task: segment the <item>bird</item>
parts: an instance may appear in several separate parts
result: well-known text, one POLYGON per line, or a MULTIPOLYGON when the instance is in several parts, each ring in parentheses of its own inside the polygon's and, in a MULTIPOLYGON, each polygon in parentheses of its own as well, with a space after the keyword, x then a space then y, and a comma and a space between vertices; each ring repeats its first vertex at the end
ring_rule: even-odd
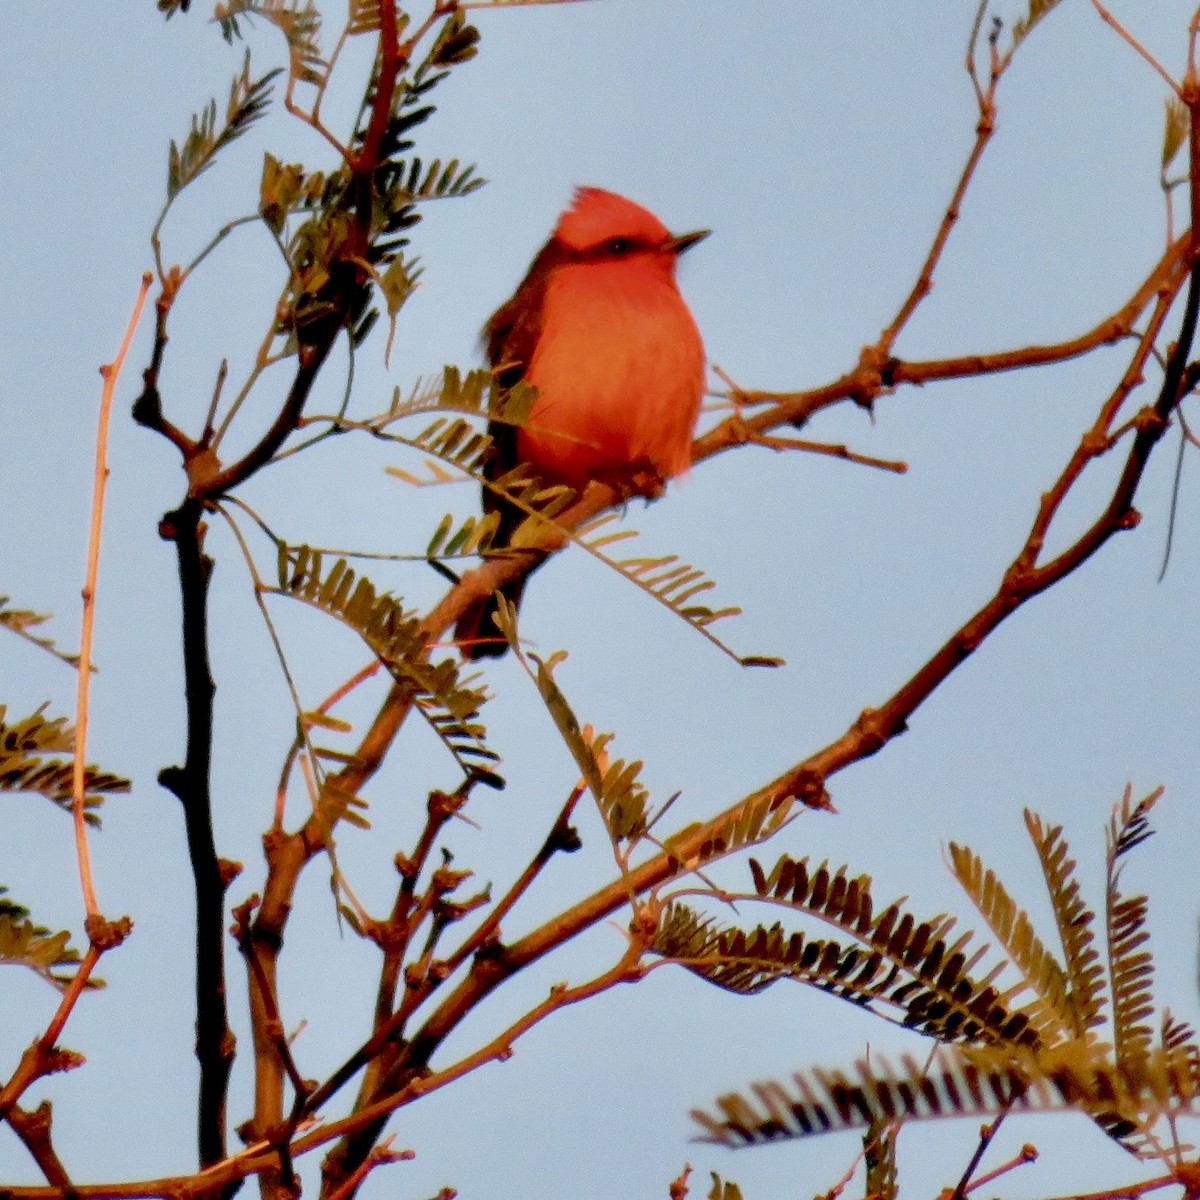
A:
MULTIPOLYGON (((628 198, 597 187, 580 186, 512 296, 488 319, 482 334, 488 361, 502 393, 522 380, 537 390, 530 411, 520 427, 493 419, 487 428, 492 443, 483 466, 485 478, 494 482, 522 463, 545 485, 564 485, 580 492, 593 480, 611 484, 623 495, 658 496, 670 478, 685 473, 691 465, 691 445, 705 387, 706 358, 702 337, 676 282, 677 258, 710 234, 708 229, 674 235, 653 213, 628 198)), ((468 607, 456 625, 454 640, 467 660, 502 656, 509 647, 493 621, 497 606, 495 594, 468 607)), ((485 485, 483 510, 500 514, 492 549, 502 549, 527 514, 485 485)), ((503 586, 500 593, 514 606, 519 603, 529 572, 503 586)))

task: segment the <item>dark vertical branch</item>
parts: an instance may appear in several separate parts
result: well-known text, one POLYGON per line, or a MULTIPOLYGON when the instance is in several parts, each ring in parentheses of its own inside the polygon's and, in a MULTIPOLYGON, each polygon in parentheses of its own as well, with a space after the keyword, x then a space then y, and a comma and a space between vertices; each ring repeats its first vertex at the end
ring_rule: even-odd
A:
POLYGON ((223 941, 224 895, 233 874, 217 855, 212 826, 211 767, 214 691, 208 655, 208 590, 213 562, 203 550, 204 529, 201 504, 189 499, 178 509, 165 515, 159 529, 162 536, 176 545, 182 605, 182 630, 186 703, 187 740, 184 764, 163 769, 158 780, 182 802, 196 897, 196 983, 197 1017, 196 1053, 200 1068, 198 1119, 199 1160, 204 1168, 226 1157, 226 1099, 235 1041, 227 1019, 223 941))

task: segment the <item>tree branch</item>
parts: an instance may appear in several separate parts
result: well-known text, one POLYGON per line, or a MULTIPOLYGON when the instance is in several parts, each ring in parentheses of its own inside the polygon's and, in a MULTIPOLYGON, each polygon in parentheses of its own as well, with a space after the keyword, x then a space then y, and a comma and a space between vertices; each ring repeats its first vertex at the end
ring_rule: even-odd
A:
POLYGON ((210 782, 214 687, 209 664, 207 603, 212 561, 203 550, 205 530, 200 501, 188 498, 180 508, 162 518, 160 534, 176 546, 182 608, 182 634, 187 720, 187 741, 184 765, 164 768, 158 779, 182 803, 196 900, 196 987, 197 1021, 196 1055, 200 1065, 198 1120, 199 1155, 202 1168, 213 1165, 226 1157, 226 1096, 236 1043, 227 1018, 224 955, 224 894, 236 872, 218 858, 213 832, 210 782))

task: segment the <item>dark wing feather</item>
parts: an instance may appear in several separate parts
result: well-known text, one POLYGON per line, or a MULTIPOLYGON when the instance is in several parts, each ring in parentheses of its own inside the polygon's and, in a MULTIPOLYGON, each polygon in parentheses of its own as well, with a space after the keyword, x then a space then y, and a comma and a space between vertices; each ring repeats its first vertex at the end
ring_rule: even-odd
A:
MULTIPOLYGON (((562 253, 551 240, 542 248, 513 296, 494 313, 483 329, 487 358, 501 389, 511 388, 524 378, 541 334, 544 297, 550 273, 562 253)), ((499 637, 493 618, 498 606, 492 597, 466 610, 456 625, 455 638, 463 644, 464 658, 500 657, 507 651, 507 643, 499 637), (499 639, 472 644, 473 639, 499 639)), ((517 428, 508 422, 490 421, 487 429, 493 445, 484 467, 485 477, 494 482, 518 465, 517 428)), ((484 513, 499 512, 500 520, 493 545, 497 550, 506 546, 526 514, 487 487, 482 489, 482 506, 484 513)), ((503 586, 502 593, 513 606, 519 604, 527 574, 503 586)))

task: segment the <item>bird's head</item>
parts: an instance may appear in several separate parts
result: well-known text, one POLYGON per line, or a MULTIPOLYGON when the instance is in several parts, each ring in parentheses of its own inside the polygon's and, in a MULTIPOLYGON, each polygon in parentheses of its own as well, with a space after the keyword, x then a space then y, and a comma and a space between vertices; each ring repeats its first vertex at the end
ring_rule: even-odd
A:
POLYGON ((623 196, 594 187, 577 187, 572 205, 561 216, 554 230, 553 240, 561 251, 576 261, 614 262, 633 261, 673 273, 677 256, 709 235, 709 230, 701 230, 681 235, 673 235, 653 213, 623 196))

